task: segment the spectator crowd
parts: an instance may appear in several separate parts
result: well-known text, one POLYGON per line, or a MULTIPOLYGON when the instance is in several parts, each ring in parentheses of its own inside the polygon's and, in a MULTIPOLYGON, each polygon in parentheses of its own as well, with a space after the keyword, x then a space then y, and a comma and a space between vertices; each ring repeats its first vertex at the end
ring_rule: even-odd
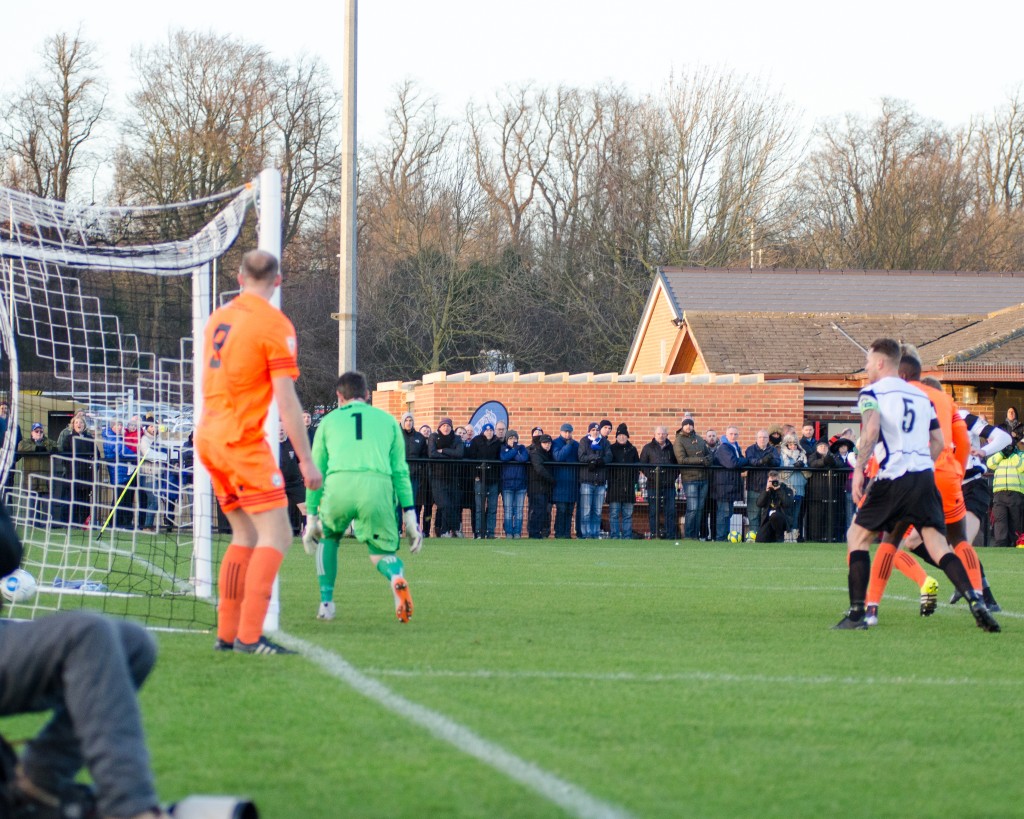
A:
MULTIPOLYGON (((815 424, 773 426, 756 430, 745 445, 738 425, 698 432, 695 419, 684 415, 675 431, 655 425, 648 440, 634 443, 627 424, 604 419, 589 423, 585 431, 565 422, 552 435, 535 426, 525 436, 500 421, 475 428, 443 416, 434 430, 405 413, 400 420, 419 522, 425 534, 446 538, 630 538, 639 537, 723 541, 740 537, 761 541, 843 541, 854 510, 850 490, 856 443, 852 428, 819 440, 815 424)), ((92 526, 97 509, 116 509, 109 526, 146 532, 173 531, 178 524, 180 499, 193 480, 191 435, 184 441, 166 442, 163 428, 152 413, 99 424, 79 410, 53 440, 41 422, 32 422, 28 437, 7 420, 7 406, 0 401, 0 439, 14 433, 18 456, 41 453, 53 459, 51 493, 45 512, 55 524, 92 526), (102 503, 97 488, 107 486, 102 503)), ((1024 536, 1024 425, 1012 407, 998 426, 1011 436, 1012 445, 979 464, 991 474, 990 532, 994 545, 1013 545, 1024 536)), ((303 517, 299 511, 305 492, 295 453, 282 430, 279 453, 293 530, 298 535, 303 517)), ((311 442, 317 425, 311 413, 303 414, 311 442)))
MULTIPOLYGON (((757 429, 745 444, 738 425, 698 432, 695 419, 685 415, 674 433, 664 426, 653 427, 649 441, 633 443, 628 425, 605 419, 589 423, 585 431, 565 422, 553 434, 534 426, 526 437, 502 424, 455 425, 451 417, 442 417, 435 430, 406 413, 401 419, 419 521, 425 533, 444 538, 520 538, 652 538, 722 541, 743 537, 761 542, 843 541, 854 512, 850 486, 856 446, 853 428, 819 440, 814 423, 757 429)), ((1024 476, 1024 449, 1017 449, 996 474, 995 514, 1005 522, 1006 538, 1019 537, 1024 529, 1024 485, 999 478, 1002 473, 1024 476)), ((1015 443, 1021 440, 1024 425, 1017 423, 1015 443)), ((1016 413, 1011 411, 1006 425, 1016 422, 1016 413)), ((990 470, 1000 465, 990 460, 990 470)))

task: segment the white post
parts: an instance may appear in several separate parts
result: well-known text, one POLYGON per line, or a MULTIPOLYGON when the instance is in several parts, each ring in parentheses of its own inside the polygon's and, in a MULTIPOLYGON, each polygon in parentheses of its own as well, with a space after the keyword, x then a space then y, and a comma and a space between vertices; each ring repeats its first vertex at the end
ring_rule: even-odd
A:
POLYGON ((356 252, 357 148, 356 125, 357 47, 357 0, 346 0, 343 89, 342 94, 342 146, 340 234, 339 309, 337 316, 339 323, 339 373, 354 369, 356 364, 356 323, 357 317, 356 294, 356 252))
MULTIPOLYGON (((268 168, 260 173, 258 248, 272 254, 281 261, 281 175, 277 169, 268 168)), ((279 461, 279 412, 276 402, 271 402, 265 427, 265 435, 275 459, 279 461)), ((275 577, 270 603, 264 623, 264 631, 275 631, 279 629, 280 609, 279 586, 278 579, 275 577)), ((271 299, 271 304, 279 309, 281 303, 280 288, 277 288, 271 299)))
MULTIPOLYGON (((192 524, 194 544, 193 552, 195 587, 197 598, 208 599, 213 596, 213 578, 212 531, 215 512, 211 480, 200 460, 193 454, 193 497, 192 524)), ((212 272, 209 264, 192 270, 193 424, 198 424, 201 418, 203 403, 203 387, 202 382, 205 327, 211 311, 211 292, 212 272)), ((184 485, 179 490, 183 496, 186 489, 184 485)))

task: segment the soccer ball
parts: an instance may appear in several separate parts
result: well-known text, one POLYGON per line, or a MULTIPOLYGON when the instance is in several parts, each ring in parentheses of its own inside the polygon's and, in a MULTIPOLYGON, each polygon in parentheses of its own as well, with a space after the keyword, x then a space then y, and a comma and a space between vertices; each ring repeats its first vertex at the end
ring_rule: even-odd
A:
POLYGON ((752 532, 748 532, 746 538, 747 542, 755 542, 756 540, 756 533, 752 532))
POLYGON ((736 531, 730 531, 727 537, 729 542, 734 543, 738 543, 742 541, 742 537, 740 533, 736 531))
POLYGON ((0 582, 0 591, 5 599, 13 603, 22 602, 32 597, 37 592, 37 584, 35 578, 28 572, 20 568, 4 578, 0 582))

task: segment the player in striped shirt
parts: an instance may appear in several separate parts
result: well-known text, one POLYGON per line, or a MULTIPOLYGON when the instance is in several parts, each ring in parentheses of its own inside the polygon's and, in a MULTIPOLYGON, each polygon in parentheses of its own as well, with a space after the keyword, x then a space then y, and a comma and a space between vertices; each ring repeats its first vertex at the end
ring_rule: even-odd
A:
POLYGON ((862 418, 861 438, 852 479, 852 494, 855 504, 863 500, 848 530, 848 576, 850 609, 834 629, 868 629, 865 601, 870 574, 869 546, 878 532, 893 531, 905 524, 914 525, 921 534, 929 553, 957 589, 967 597, 978 625, 987 631, 999 631, 1000 627, 973 589, 963 564, 945 540, 945 523, 942 502, 934 481, 933 462, 944 452, 943 435, 932 403, 921 390, 899 378, 900 344, 892 339, 879 339, 873 342, 866 355, 865 370, 869 383, 861 392, 858 405, 862 418), (865 466, 873 454, 880 468, 869 486, 865 487, 865 466))

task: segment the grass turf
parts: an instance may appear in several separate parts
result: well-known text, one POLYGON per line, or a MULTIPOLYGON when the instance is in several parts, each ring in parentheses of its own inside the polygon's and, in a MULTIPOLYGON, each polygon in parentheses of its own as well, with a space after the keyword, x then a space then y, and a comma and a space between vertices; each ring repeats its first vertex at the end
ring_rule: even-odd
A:
MULTIPOLYGON (((412 623, 403 626, 394 617, 390 591, 357 543, 343 542, 335 622, 317 622, 314 563, 296 546, 282 569, 282 629, 336 654, 401 697, 439 713, 608 804, 638 816, 798 816, 941 815, 953 808, 970 816, 1016 815, 1024 792, 1013 761, 1024 752, 1018 701, 1024 691, 1022 569, 1018 550, 983 550, 981 556, 1002 606, 1003 634, 982 634, 961 602, 924 620, 917 615, 917 590, 895 573, 876 628, 863 632, 831 632, 846 605, 846 570, 842 546, 812 544, 719 544, 655 541, 430 540, 418 556, 403 555, 416 607, 412 623)), ((564 811, 540 795, 365 697, 303 657, 246 657, 211 652, 212 635, 158 634, 162 657, 141 698, 160 792, 169 800, 192 792, 243 793, 253 796, 265 817, 404 816, 560 816, 564 811)), ((39 719, 21 718, 0 723, 8 737, 30 732, 39 719)), ((940 601, 948 598, 950 584, 940 575, 940 601)))

